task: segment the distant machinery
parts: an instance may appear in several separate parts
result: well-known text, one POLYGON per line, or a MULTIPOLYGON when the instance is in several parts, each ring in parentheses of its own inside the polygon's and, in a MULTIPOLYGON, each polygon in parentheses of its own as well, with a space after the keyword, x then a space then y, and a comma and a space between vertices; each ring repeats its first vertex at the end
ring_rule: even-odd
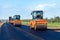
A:
POLYGON ((9 19, 9 23, 10 23, 16 26, 21 26, 21 24, 20 15, 14 15, 12 18, 10 15, 9 19))

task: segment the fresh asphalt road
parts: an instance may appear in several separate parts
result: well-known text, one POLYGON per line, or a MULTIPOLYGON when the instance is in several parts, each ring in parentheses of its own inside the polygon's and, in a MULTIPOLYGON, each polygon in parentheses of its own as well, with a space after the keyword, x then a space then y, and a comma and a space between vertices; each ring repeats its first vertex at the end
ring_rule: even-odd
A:
POLYGON ((33 30, 30 29, 29 26, 24 25, 20 27, 23 27, 21 28, 31 33, 36 36, 43 38, 45 40, 60 40, 60 32, 55 32, 57 31, 48 29, 44 31, 38 30, 37 31, 33 30))
POLYGON ((0 40, 43 40, 43 39, 30 33, 26 31, 21 29, 22 28, 16 28, 12 25, 8 23, 4 23, 1 28, 0 36, 0 40))
POLYGON ((56 32, 53 30, 40 31, 40 30, 35 31, 30 29, 28 26, 23 25, 20 27, 15 27, 11 24, 7 23, 4 23, 1 28, 0 31, 0 40, 60 40, 60 32, 56 32))

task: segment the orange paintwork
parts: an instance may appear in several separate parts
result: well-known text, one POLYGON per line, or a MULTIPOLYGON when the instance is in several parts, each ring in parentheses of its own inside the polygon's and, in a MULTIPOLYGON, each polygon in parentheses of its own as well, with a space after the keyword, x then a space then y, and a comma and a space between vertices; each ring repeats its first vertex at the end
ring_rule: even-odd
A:
POLYGON ((14 20, 13 23, 14 25, 19 24, 21 24, 21 20, 14 20))
POLYGON ((31 28, 34 28, 35 26, 35 21, 30 20, 32 21, 30 21, 31 28))
POLYGON ((21 20, 11 20, 8 22, 15 24, 13 25, 20 24, 21 24, 21 20))
POLYGON ((11 21, 10 19, 9 23, 13 23, 12 19, 11 21))
POLYGON ((47 20, 43 19, 39 20, 35 20, 37 24, 47 24, 47 20))
POLYGON ((45 25, 47 25, 48 21, 47 23, 47 20, 43 19, 40 20, 36 19, 34 20, 30 20, 31 29, 32 28, 34 28, 36 24, 45 25))

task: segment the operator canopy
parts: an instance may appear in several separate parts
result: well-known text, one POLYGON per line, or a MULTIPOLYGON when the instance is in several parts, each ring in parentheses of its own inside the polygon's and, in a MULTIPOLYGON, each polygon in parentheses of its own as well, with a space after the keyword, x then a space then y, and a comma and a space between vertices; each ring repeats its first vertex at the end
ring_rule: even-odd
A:
POLYGON ((43 11, 33 11, 31 14, 33 18, 34 19, 38 18, 39 19, 43 19, 43 11))
POLYGON ((20 20, 20 15, 14 15, 13 17, 14 21, 16 19, 20 20))

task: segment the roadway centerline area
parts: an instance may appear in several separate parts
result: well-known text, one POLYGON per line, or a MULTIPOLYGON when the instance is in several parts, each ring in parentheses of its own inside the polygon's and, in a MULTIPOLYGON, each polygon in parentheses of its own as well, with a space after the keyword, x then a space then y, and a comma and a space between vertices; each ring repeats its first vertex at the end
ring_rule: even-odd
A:
POLYGON ((20 30, 17 29, 19 28, 17 28, 12 25, 8 23, 4 23, 1 28, 0 36, 1 34, 0 39, 1 40, 45 40, 43 38, 36 36, 20 28, 19 27, 20 30))

